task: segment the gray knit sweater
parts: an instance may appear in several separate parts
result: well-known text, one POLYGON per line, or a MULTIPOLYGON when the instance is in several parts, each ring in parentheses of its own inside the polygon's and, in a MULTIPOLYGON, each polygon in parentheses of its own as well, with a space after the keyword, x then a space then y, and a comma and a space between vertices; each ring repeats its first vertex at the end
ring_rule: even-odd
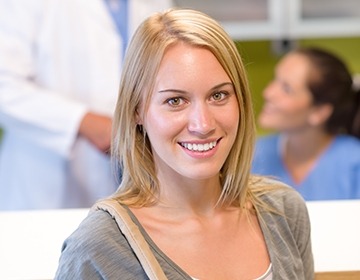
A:
MULTIPOLYGON (((126 239, 120 231, 114 219, 106 212, 99 210, 88 215, 73 234, 64 241, 58 268, 55 279, 83 279, 90 280, 94 279, 125 280, 148 279, 144 271, 129 245, 126 239)), ((286 215, 279 215, 267 212, 260 213, 263 219, 261 224, 272 263, 273 279, 290 279, 294 280, 299 279, 309 280, 314 278, 314 268, 310 236, 310 224, 305 202, 296 191, 290 188, 283 190, 278 190, 263 196, 264 201, 286 215)), ((133 219, 138 225, 168 279, 184 279, 191 280, 191 277, 166 256, 151 240, 134 216, 130 213, 133 219)))

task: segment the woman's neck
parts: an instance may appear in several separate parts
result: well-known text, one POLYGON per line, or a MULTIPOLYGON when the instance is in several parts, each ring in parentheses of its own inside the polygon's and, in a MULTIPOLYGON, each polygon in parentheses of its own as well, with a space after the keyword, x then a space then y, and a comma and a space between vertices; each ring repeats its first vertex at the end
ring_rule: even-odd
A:
POLYGON ((281 151, 282 157, 284 164, 290 173, 293 178, 294 182, 300 183, 304 180, 314 167, 321 156, 324 152, 334 140, 335 136, 326 133, 321 131, 308 131, 310 132, 295 135, 290 133, 282 136, 281 139, 281 151))

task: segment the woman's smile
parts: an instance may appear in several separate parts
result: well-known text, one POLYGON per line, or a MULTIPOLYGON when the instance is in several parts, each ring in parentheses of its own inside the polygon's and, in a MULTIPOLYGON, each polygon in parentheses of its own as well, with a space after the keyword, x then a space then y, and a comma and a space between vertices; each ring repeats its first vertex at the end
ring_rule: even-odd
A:
POLYGON ((218 143, 215 139, 215 141, 213 141, 205 143, 199 143, 183 142, 179 143, 181 146, 188 150, 193 151, 205 152, 210 150, 214 148, 217 144, 218 143))

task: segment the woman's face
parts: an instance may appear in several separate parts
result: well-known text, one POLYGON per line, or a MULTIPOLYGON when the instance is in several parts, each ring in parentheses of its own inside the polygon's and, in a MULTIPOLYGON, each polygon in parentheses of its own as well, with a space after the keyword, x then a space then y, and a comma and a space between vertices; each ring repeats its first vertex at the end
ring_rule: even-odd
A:
POLYGON ((307 87, 307 81, 311 65, 305 56, 296 53, 292 53, 287 55, 280 61, 275 70, 275 78, 265 89, 263 93, 264 101, 264 105, 258 119, 260 127, 281 132, 298 130, 307 127, 309 123, 309 119, 314 108, 312 105, 312 96, 307 87))
POLYGON ((236 137, 239 120, 239 108, 235 92, 230 79, 220 64, 212 53, 206 49, 190 46, 184 43, 178 43, 169 48, 163 57, 157 77, 154 91, 151 97, 147 111, 140 110, 139 117, 143 116, 142 123, 150 140, 155 163, 159 177, 175 178, 179 176, 197 180, 208 179, 217 176, 227 157, 236 137))

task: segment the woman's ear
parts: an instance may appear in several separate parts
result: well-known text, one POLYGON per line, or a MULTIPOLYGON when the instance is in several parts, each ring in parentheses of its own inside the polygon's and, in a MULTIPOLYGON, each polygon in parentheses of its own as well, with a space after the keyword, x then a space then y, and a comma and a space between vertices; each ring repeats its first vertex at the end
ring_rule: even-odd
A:
POLYGON ((142 125, 143 123, 141 116, 140 116, 138 108, 136 108, 135 113, 135 120, 137 125, 142 125))
POLYGON ((328 120, 331 115, 333 111, 333 106, 329 104, 322 104, 324 105, 319 105, 315 106, 309 116, 309 123, 314 126, 318 126, 323 124, 328 120))

